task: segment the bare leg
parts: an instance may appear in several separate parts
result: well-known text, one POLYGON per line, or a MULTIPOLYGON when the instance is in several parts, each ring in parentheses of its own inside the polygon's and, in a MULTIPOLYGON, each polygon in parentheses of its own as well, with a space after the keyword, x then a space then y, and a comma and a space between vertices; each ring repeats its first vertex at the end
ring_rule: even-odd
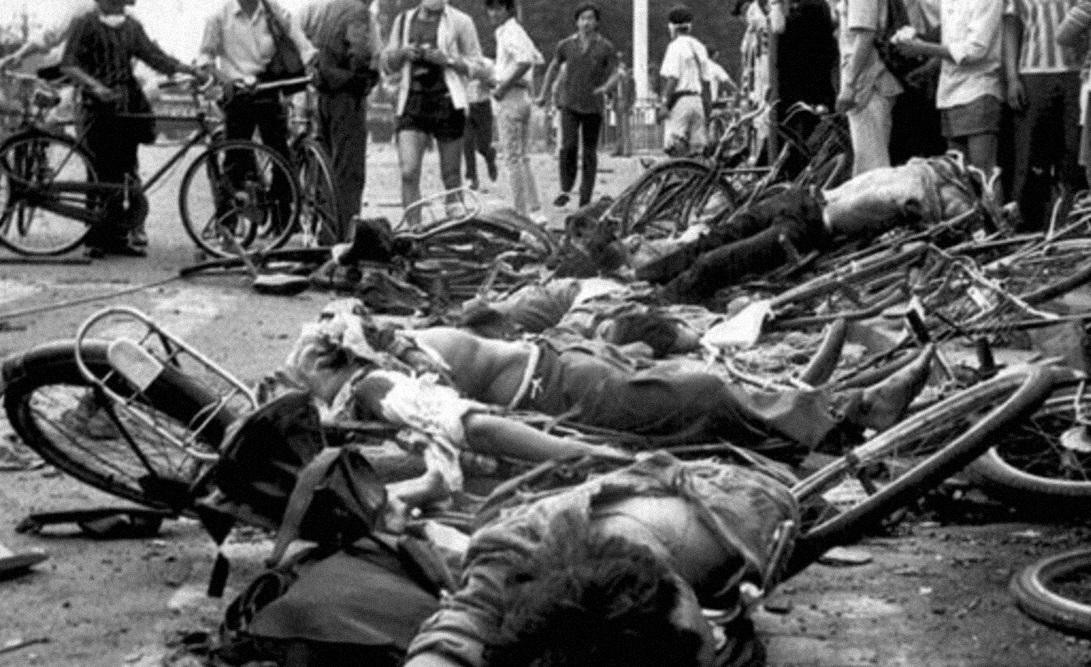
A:
MULTIPOLYGON (((410 205, 420 200, 420 188, 421 166, 424 151, 428 141, 428 135, 415 130, 403 130, 398 132, 397 139, 399 163, 401 174, 403 209, 408 209, 410 205)), ((413 225, 419 222, 420 210, 415 210, 406 215, 406 222, 413 225)), ((460 154, 456 159, 456 173, 460 166, 460 154)), ((460 145, 457 150, 462 150, 460 145)))

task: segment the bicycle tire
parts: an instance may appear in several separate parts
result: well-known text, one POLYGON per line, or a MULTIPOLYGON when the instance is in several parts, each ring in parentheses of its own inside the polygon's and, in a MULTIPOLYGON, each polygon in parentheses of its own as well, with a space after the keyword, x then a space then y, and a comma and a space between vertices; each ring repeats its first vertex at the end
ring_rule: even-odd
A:
POLYGON ((9 137, 0 144, 0 168, 5 198, 0 216, 0 244, 23 256, 55 256, 68 253, 82 244, 90 229, 87 223, 56 213, 32 203, 22 193, 55 199, 59 204, 89 209, 95 204, 88 191, 66 192, 61 186, 55 194, 48 191, 49 184, 59 181, 65 183, 94 184, 98 180, 88 153, 70 138, 38 131, 27 131, 9 137), (43 165, 39 159, 27 160, 28 153, 40 158, 45 155, 47 164, 43 165))
POLYGON ((621 236, 640 234, 655 237, 669 236, 682 231, 688 226, 688 217, 695 214, 705 218, 711 201, 724 201, 730 206, 734 205, 735 196, 734 189, 722 179, 713 176, 710 167, 703 161, 691 158, 677 158, 657 165, 648 170, 625 194, 626 202, 617 208, 621 217, 619 230, 621 236), (700 193, 696 190, 703 184, 707 186, 700 193), (702 208, 695 207, 698 202, 702 208))
POLYGON ((1022 570, 1012 578, 1009 589, 1021 610, 1032 618, 1046 625, 1070 634, 1091 638, 1091 605, 1072 598, 1054 590, 1057 584, 1072 581, 1084 587, 1091 581, 1091 548, 1081 548, 1039 560, 1022 570))
POLYGON ((197 246, 212 256, 227 257, 239 254, 236 248, 258 253, 283 246, 297 229, 300 207, 299 185, 292 168, 286 160, 275 151, 263 145, 244 140, 230 140, 211 145, 192 162, 185 172, 179 192, 179 207, 184 229, 197 246), (224 171, 229 162, 245 172, 231 176, 224 171), (272 185, 278 182, 286 189, 279 201, 272 185), (267 225, 272 233, 258 235, 267 225))
POLYGON ((924 493, 980 455, 990 445, 990 438, 1000 429, 1037 408, 1063 376, 1059 371, 1046 367, 1032 367, 1022 371, 1001 375, 957 393, 913 415, 842 456, 800 482, 791 489, 805 516, 788 570, 794 573, 804 568, 830 548, 853 541, 869 528, 924 493), (877 468, 889 477, 878 481, 869 475, 877 468), (839 511, 835 504, 839 493, 844 499, 844 509, 839 511), (888 468, 891 461, 901 466, 888 468))
POLYGON ((294 147, 293 154, 296 159, 297 176, 300 188, 300 208, 299 223, 303 233, 305 246, 323 245, 327 246, 342 240, 339 233, 339 215, 335 181, 332 172, 332 159, 324 147, 314 139, 304 138, 294 147))
MULTIPOLYGON (((1085 443, 1086 435, 1079 431, 1075 421, 1076 409, 1073 396, 1056 396, 1049 399, 1022 423, 1000 435, 996 444, 967 467, 968 476, 991 496, 1017 507, 1029 507, 1056 512, 1085 512, 1091 504, 1091 445, 1085 443)), ((1091 397, 1081 397, 1082 410, 1091 409, 1091 397)))
MULTIPOLYGON (((190 486, 199 476, 205 466, 162 440, 156 443, 154 431, 133 419, 127 411, 135 407, 117 409, 112 433, 90 434, 94 417, 72 412, 94 400, 94 413, 105 412, 107 399, 81 374, 75 359, 75 341, 56 341, 4 359, 1 372, 5 383, 4 406, 8 419, 21 441, 58 469, 101 491, 147 506, 182 511, 191 503, 190 486), (55 416, 45 411, 67 407, 55 416)), ((140 410, 171 432, 188 433, 189 425, 204 417, 204 409, 217 399, 189 378, 169 368, 149 387, 140 410)), ((201 444, 214 452, 235 415, 225 408, 217 412, 199 436, 201 444)), ((80 354, 94 373, 109 373, 105 342, 86 342, 80 354)), ((113 376, 118 384, 125 383, 119 376, 113 376)))

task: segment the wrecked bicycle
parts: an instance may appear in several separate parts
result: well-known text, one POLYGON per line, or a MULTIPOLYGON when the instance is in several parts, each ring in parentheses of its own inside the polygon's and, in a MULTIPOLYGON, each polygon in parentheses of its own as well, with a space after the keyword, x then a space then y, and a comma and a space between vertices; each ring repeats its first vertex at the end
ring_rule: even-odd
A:
MULTIPOLYGON (((12 427, 25 444, 62 471, 105 492, 153 508, 178 513, 191 511, 207 472, 218 459, 218 448, 230 424, 260 406, 255 390, 137 310, 111 307, 92 316, 81 326, 75 341, 50 342, 3 360, 4 407, 12 427)), ((953 394, 847 452, 833 452, 829 463, 803 479, 792 489, 805 511, 796 552, 806 554, 854 539, 860 532, 926 492, 987 450, 998 430, 1035 411, 1057 385, 1072 382, 1071 373, 1044 366, 1011 368, 991 379, 953 394)), ((347 422, 327 425, 332 433, 382 439, 390 435, 390 427, 347 422)), ((708 456, 724 451, 724 443, 676 448, 677 455, 708 456)), ((491 471, 503 476, 511 467, 491 471)))
MULTIPOLYGON (((170 158, 146 180, 130 179, 122 183, 100 182, 82 140, 85 129, 73 136, 59 131, 44 119, 47 110, 59 102, 59 95, 30 75, 4 73, 0 76, 20 80, 33 79, 44 91, 27 110, 20 128, 0 143, 0 194, 3 198, 0 216, 0 245, 26 256, 55 256, 72 251, 82 243, 92 227, 108 223, 130 228, 138 226, 148 215, 147 194, 194 148, 204 149, 186 168, 179 189, 179 212, 183 228, 198 247, 212 256, 237 255, 242 249, 253 250, 278 247, 286 243, 294 231, 299 213, 299 187, 291 165, 275 151, 253 141, 223 140, 209 87, 192 78, 180 77, 161 84, 165 89, 179 88, 188 92, 198 111, 182 117, 141 114, 118 114, 134 119, 193 123, 195 132, 179 144, 170 158), (120 210, 124 219, 114 218, 120 210)), ((252 91, 280 88, 300 82, 293 79, 257 85, 252 91)))

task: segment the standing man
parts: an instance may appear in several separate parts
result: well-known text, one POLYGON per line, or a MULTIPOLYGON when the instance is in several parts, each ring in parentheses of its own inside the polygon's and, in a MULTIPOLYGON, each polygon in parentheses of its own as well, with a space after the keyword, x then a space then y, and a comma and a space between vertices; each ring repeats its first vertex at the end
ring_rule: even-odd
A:
MULTIPOLYGON (((276 49, 269 22, 277 21, 284 32, 288 34, 297 47, 304 62, 311 62, 315 55, 315 49, 303 34, 299 26, 275 0, 222 0, 220 7, 207 18, 199 52, 199 62, 231 91, 225 97, 223 105, 226 139, 252 139, 256 127, 264 144, 289 161, 287 111, 282 103, 280 91, 247 92, 245 88, 258 82, 276 49)), ((273 228, 278 228, 290 218, 290 188, 280 170, 275 170, 272 186, 278 205, 278 219, 273 228)), ((235 159, 227 167, 235 180, 241 180, 241 172, 251 168, 235 159)))
POLYGON ((624 61, 623 53, 619 52, 617 55, 618 63, 616 83, 611 96, 612 105, 617 121, 618 133, 616 147, 613 156, 628 157, 632 155, 632 136, 631 115, 635 100, 635 81, 627 65, 624 61))
POLYGON ((598 32, 601 15, 598 5, 589 2, 578 5, 574 13, 577 32, 559 42, 544 78, 542 90, 537 99, 538 106, 545 106, 558 69, 564 64, 567 72, 560 90, 561 130, 561 143, 559 166, 561 192, 554 201, 554 206, 563 207, 569 202, 571 189, 575 186, 578 153, 582 152, 579 203, 581 207, 591 203, 597 172, 597 146, 603 118, 603 98, 616 84, 616 51, 612 43, 598 32))
POLYGON ((493 134, 494 116, 489 91, 489 86, 493 65, 486 59, 482 59, 480 65, 483 75, 470 77, 467 86, 468 109, 465 133, 463 139, 463 154, 465 161, 465 174, 472 190, 479 188, 476 154, 480 154, 485 160, 488 177, 493 183, 498 179, 498 172, 496 162, 497 152, 493 145, 493 134))
POLYGON ((941 16, 941 41, 937 43, 914 37, 897 43, 899 50, 908 55, 943 59, 934 103, 941 113, 942 131, 952 149, 963 153, 971 164, 989 174, 996 165, 997 142, 1000 125, 1002 91, 1001 72, 1001 28, 1002 6, 993 0, 940 0, 941 16))
POLYGON ((1067 188, 1067 197, 1083 187, 1083 177, 1078 165, 1081 49, 1062 46, 1054 40, 1067 11, 1077 4, 1077 0, 1005 0, 1003 24, 1003 52, 1008 104, 1015 113, 1015 162, 1013 172, 1013 197, 1018 204, 1022 220, 1022 231, 1040 230, 1045 223, 1050 179, 1067 188))
POLYGON ((541 222, 541 205, 537 184, 530 166, 529 149, 531 110, 531 93, 533 82, 532 68, 543 63, 543 57, 516 18, 517 11, 515 0, 486 0, 488 15, 495 28, 496 52, 494 100, 496 104, 501 140, 509 173, 510 185, 514 207, 521 214, 541 222))
MULTIPOLYGON (((446 0, 422 0, 417 7, 401 12, 394 20, 388 42, 381 59, 384 70, 390 73, 400 73, 396 110, 396 128, 401 178, 403 207, 408 208, 420 199, 421 160, 431 139, 435 139, 438 149, 441 177, 445 188, 451 190, 461 187, 462 142, 466 123, 467 97, 466 84, 471 72, 471 63, 481 58, 481 50, 475 25, 468 15, 447 4, 446 0)), ((407 222, 414 225, 419 219, 419 209, 406 213, 407 222)))
MULTIPOLYGON (((145 121, 125 115, 150 113, 150 104, 134 76, 132 61, 136 57, 157 71, 167 74, 180 72, 195 73, 193 69, 165 53, 149 38, 140 22, 124 12, 135 0, 97 0, 97 9, 76 18, 71 24, 61 65, 63 72, 80 86, 83 104, 77 117, 83 133, 82 145, 86 148, 98 179, 105 183, 123 183, 128 180, 139 181, 138 158, 138 143, 154 141, 154 128, 145 121)), ((105 196, 106 224, 94 225, 85 238, 87 256, 99 259, 107 254, 144 257, 147 251, 132 242, 128 235, 135 223, 127 197, 105 196)))
POLYGON ((335 238, 319 238, 323 245, 349 241, 352 219, 359 211, 366 180, 367 124, 367 96, 378 80, 378 60, 381 47, 381 38, 369 6, 371 0, 329 0, 314 17, 312 40, 318 51, 317 67, 318 113, 320 139, 332 158, 337 214, 335 238))
POLYGON ((835 109, 847 114, 854 157, 853 176, 858 175, 876 168, 890 166, 889 147, 892 123, 892 111, 896 97, 902 92, 902 87, 880 60, 874 44, 877 35, 883 32, 889 19, 886 0, 841 0, 839 39, 841 59, 841 81, 835 109))
POLYGON ((677 6, 668 13, 668 27, 671 37, 660 70, 663 89, 658 116, 666 119, 664 126, 664 151, 673 157, 701 154, 707 143, 706 116, 702 94, 703 85, 709 81, 711 71, 709 59, 704 45, 689 34, 692 24, 692 13, 687 7, 677 6))

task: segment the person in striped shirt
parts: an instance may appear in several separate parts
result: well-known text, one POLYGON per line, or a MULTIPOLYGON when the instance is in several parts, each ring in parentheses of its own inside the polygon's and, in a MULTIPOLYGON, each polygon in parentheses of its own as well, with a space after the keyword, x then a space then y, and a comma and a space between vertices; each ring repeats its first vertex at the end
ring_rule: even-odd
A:
MULTIPOLYGON (((1058 30, 1056 38, 1057 43, 1063 47, 1077 48, 1086 41, 1091 32, 1091 0, 1082 0, 1068 11, 1058 30)), ((1086 180, 1091 184, 1091 123, 1088 118, 1089 107, 1088 102, 1091 95, 1091 81, 1089 75, 1091 68, 1091 50, 1085 60, 1081 76, 1082 84, 1080 92, 1080 123, 1082 127, 1078 163, 1084 167, 1086 180)))
POLYGON ((1048 200, 1048 183, 1035 183, 1032 174, 1038 170, 1050 175, 1071 192, 1084 187, 1083 173, 1078 167, 1080 70, 1082 50, 1061 45, 1055 39, 1067 11, 1077 4, 1077 0, 1004 0, 1003 39, 1004 68, 1007 85, 1007 102, 1015 113, 1015 139, 1012 189, 1022 217, 1022 230, 1040 229, 1044 225, 1048 200))

